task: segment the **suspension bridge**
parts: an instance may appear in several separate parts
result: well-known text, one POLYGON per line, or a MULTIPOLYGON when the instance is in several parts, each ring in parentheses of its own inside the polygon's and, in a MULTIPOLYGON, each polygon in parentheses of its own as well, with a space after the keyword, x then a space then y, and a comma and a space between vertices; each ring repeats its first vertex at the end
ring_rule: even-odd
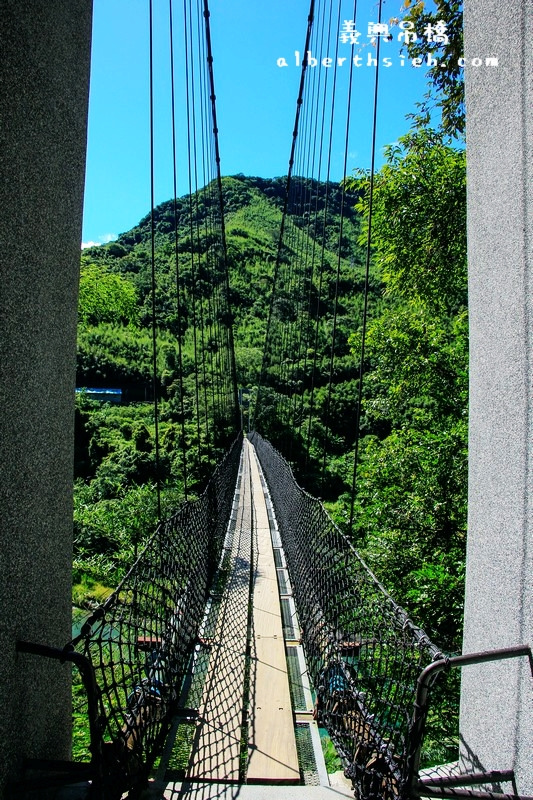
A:
MULTIPOLYGON (((335 265, 325 257, 326 223, 330 200, 330 167, 337 108, 344 101, 344 178, 352 116, 352 66, 344 99, 336 85, 335 71, 309 75, 306 62, 302 66, 260 377, 246 437, 242 433, 233 331, 208 0, 184 4, 187 166, 189 182, 188 206, 178 206, 176 181, 168 215, 175 232, 176 316, 190 321, 194 358, 193 383, 184 385, 183 328, 177 330, 184 502, 168 519, 161 519, 115 591, 87 617, 79 633, 61 647, 43 644, 38 634, 17 637, 15 652, 29 674, 72 669, 82 690, 75 711, 85 719, 88 736, 87 758, 84 762, 28 757, 8 791, 15 797, 79 796, 111 800, 122 798, 322 798, 349 795, 365 800, 388 800, 426 797, 525 800, 514 770, 452 765, 421 771, 420 756, 434 686, 451 670, 488 662, 521 661, 533 674, 533 658, 528 643, 448 657, 391 597, 320 503, 299 485, 289 463, 296 447, 308 455, 315 426, 320 305, 333 286, 326 410, 333 402, 340 308, 338 289, 343 265, 349 259, 342 233, 352 198, 344 180, 339 191, 340 215, 335 265), (318 729, 325 729, 333 741, 347 780, 343 788, 332 787, 327 778, 318 729), (194 407, 196 463, 187 459, 193 440, 185 425, 185 406, 194 407), (190 500, 190 472, 205 479, 202 494, 190 500), (262 434, 274 432, 287 449, 283 455, 262 434), (179 226, 189 236, 187 254, 180 245, 179 226), (304 407, 302 387, 307 379, 310 401, 304 407), (321 179, 327 181, 325 198, 316 189, 321 179), (206 470, 218 458, 213 474, 206 470)), ((159 472, 156 243, 160 224, 154 204, 153 70, 152 7, 150 2, 150 97, 152 174, 150 228, 154 414, 158 508, 161 515, 159 472)), ((379 72, 376 68, 369 192, 370 216, 361 309, 362 345, 352 444, 354 451, 350 532, 354 514, 368 297, 379 72)), ((311 1, 303 51, 320 52, 339 28, 341 4, 311 1)), ((170 48, 172 131, 175 182, 178 169, 174 65, 173 10, 170 2, 170 48)), ((324 459, 330 430, 326 412, 324 459)))

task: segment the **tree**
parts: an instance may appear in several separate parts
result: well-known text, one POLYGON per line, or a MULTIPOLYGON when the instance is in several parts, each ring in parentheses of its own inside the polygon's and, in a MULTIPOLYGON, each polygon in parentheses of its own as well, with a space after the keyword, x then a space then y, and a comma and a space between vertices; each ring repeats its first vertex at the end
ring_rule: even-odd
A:
POLYGON ((404 21, 413 23, 413 30, 422 33, 426 30, 435 30, 438 23, 442 20, 446 26, 445 39, 441 42, 434 42, 419 36, 417 40, 407 44, 406 48, 410 58, 424 58, 430 55, 437 63, 428 70, 430 89, 419 106, 420 114, 415 116, 419 123, 429 124, 432 105, 440 108, 442 119, 441 125, 444 133, 454 137, 463 135, 465 127, 464 86, 463 69, 459 64, 459 60, 463 55, 463 21, 462 0, 433 0, 433 9, 426 0, 404 0, 404 21))
POLYGON ((103 322, 112 323, 127 323, 135 321, 137 314, 137 291, 131 282, 120 275, 107 271, 103 266, 82 260, 79 291, 79 301, 78 305, 80 322, 96 325, 103 322))
MULTIPOLYGON (((372 229, 375 259, 389 293, 405 298, 417 298, 433 310, 441 309, 451 311, 457 310, 466 305, 467 286, 466 275, 466 161, 465 152, 451 147, 443 134, 430 129, 417 129, 385 148, 386 163, 374 178, 372 229)), ((361 241, 367 240, 370 178, 365 176, 362 181, 352 180, 348 185, 363 188, 366 192, 357 207, 364 219, 361 241)))
MULTIPOLYGON (((465 154, 447 145, 442 133, 422 129, 409 134, 387 150, 387 162, 375 177, 372 222, 373 257, 385 285, 387 307, 369 323, 366 340, 366 373, 364 378, 363 429, 370 434, 362 441, 356 494, 354 536, 361 551, 398 601, 405 604, 440 645, 452 649, 460 644, 462 592, 466 533, 468 336, 466 305, 467 273, 466 267, 465 154)), ((363 214, 363 237, 368 230, 370 180, 366 177, 357 184, 365 192, 358 206, 363 214)), ((355 356, 360 352, 360 333, 350 339, 355 356)), ((335 469, 346 467, 341 459, 335 469)))

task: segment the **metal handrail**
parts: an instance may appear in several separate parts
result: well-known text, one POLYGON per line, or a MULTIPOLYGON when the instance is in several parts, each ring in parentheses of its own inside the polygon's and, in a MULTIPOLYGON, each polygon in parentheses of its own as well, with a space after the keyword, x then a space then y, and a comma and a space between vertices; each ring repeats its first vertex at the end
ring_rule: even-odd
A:
MULTIPOLYGON (((91 760, 89 764, 84 766, 89 768, 91 778, 94 782, 95 788, 102 785, 103 779, 103 760, 98 701, 98 690, 93 666, 89 658, 83 654, 76 651, 69 642, 63 649, 37 643, 23 641, 16 641, 16 652, 31 654, 56 660, 63 664, 67 662, 74 664, 79 670, 87 697, 87 705, 90 736, 90 746, 91 760)), ((65 762, 64 767, 66 771, 77 771, 81 767, 73 762, 65 762)))
POLYGON ((428 709, 430 690, 441 671, 467 666, 528 656, 531 673, 533 678, 533 656, 531 648, 527 644, 512 647, 474 653, 435 660, 424 669, 419 676, 410 731, 410 751, 408 755, 408 769, 406 778, 409 796, 416 799, 423 797, 440 797, 444 798, 469 797, 487 800, 494 798, 501 800, 533 800, 533 798, 515 793, 507 795, 496 793, 455 788, 467 785, 490 783, 496 779, 514 781, 514 773, 510 771, 499 771, 449 776, 442 776, 420 780, 418 776, 422 743, 428 709))

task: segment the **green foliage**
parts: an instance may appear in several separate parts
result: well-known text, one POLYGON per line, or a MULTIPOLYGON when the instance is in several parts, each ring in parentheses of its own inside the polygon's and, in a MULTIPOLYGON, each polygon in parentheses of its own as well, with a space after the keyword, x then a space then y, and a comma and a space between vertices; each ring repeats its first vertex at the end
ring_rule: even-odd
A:
POLYGON ((431 87, 419 107, 419 113, 414 115, 418 126, 429 124, 432 110, 435 106, 440 109, 442 119, 441 126, 444 133, 450 136, 461 136, 465 131, 464 76, 463 69, 459 65, 459 59, 464 55, 463 38, 463 0, 433 0, 431 5, 425 0, 405 0, 404 5, 405 11, 404 20, 412 22, 416 31, 422 33, 430 26, 434 29, 438 21, 444 21, 447 27, 448 42, 430 42, 424 37, 420 36, 416 42, 411 42, 405 46, 410 58, 427 58, 429 54, 438 63, 427 71, 431 87))
POLYGON ((180 722, 176 734, 171 753, 168 760, 167 769, 167 773, 173 773, 181 778, 185 775, 189 762, 191 750, 194 740, 194 736, 196 728, 195 724, 180 722))
MULTIPOLYGON (((395 309, 389 309, 369 325, 367 336, 368 353, 375 366, 365 378, 367 394, 365 412, 371 420, 386 420, 395 425, 408 424, 410 428, 424 429, 436 419, 465 418, 468 387, 467 361, 468 353, 468 320, 464 308, 452 317, 445 315, 438 316, 417 300, 411 300, 395 309)), ((358 336, 351 339, 357 353, 359 343, 358 336)))
MULTIPOLYGON (((466 529, 468 350, 465 194, 465 154, 444 144, 442 135, 422 129, 405 137, 387 151, 387 163, 375 178, 372 225, 373 255, 385 283, 386 308, 369 323, 366 339, 362 432, 355 503, 354 532, 358 547, 398 602, 402 603, 440 646, 452 651, 460 646, 466 529)), ((357 183, 365 192, 358 206, 364 215, 363 230, 368 227, 369 183, 365 178, 357 183)), ((340 521, 347 517, 348 498, 334 507, 340 521)), ((349 467, 342 457, 329 468, 338 474, 349 467)), ((350 339, 355 356, 360 352, 360 332, 350 339)))
MULTIPOLYGON (((389 293, 397 297, 419 299, 431 310, 456 310, 466 304, 466 158, 464 152, 446 145, 442 136, 434 131, 421 129, 400 138, 399 143, 385 148, 387 162, 375 177, 372 229, 376 262, 389 293)), ((365 192, 357 208, 368 220, 369 178, 354 183, 365 192)), ((367 221, 363 227, 362 240, 366 241, 367 221)))
POLYGON ((412 430, 407 427, 395 430, 383 440, 367 436, 363 444, 358 476, 354 531, 358 548, 365 559, 395 597, 444 649, 455 650, 459 645, 462 627, 462 594, 464 575, 464 550, 466 534, 466 426, 448 430, 412 430))
POLYGON ((151 391, 152 351, 152 340, 148 331, 129 326, 105 323, 99 325, 78 327, 77 383, 81 386, 117 386, 122 388, 135 387, 142 398, 147 391, 151 391))
POLYGON ((117 490, 118 496, 106 499, 101 497, 98 491, 103 482, 105 491, 110 492, 110 477, 106 474, 104 483, 100 478, 88 486, 77 482, 75 494, 74 530, 74 545, 75 565, 81 585, 85 584, 90 586, 99 581, 107 581, 116 584, 127 568, 131 565, 136 548, 141 544, 154 529, 157 518, 156 496, 153 485, 147 484, 133 488, 117 490))
MULTIPOLYGON (((372 225, 373 258, 385 285, 384 307, 369 323, 366 340, 361 433, 352 534, 362 556, 393 596, 444 651, 453 652, 461 648, 467 511, 468 326, 467 313, 465 154, 448 146, 441 135, 429 130, 417 130, 387 150, 387 162, 375 178, 372 225)), ((435 687, 422 757, 423 767, 457 758, 459 700, 457 679, 435 687)), ((369 181, 366 177, 353 182, 364 192, 358 206, 363 216, 363 233, 369 229, 369 181)), ((354 469, 351 453, 332 460, 327 467, 339 479, 354 469)), ((338 523, 345 526, 350 514, 351 499, 346 492, 331 508, 338 523)), ((355 358, 361 353, 361 331, 349 339, 355 358)))
POLYGON ((84 571, 80 573, 80 582, 73 584, 72 599, 73 606, 80 608, 91 608, 104 602, 111 593, 113 589, 95 580, 89 573, 84 571))
POLYGON ((92 325, 100 323, 126 323, 135 321, 137 314, 137 293, 135 288, 130 282, 119 275, 110 273, 101 266, 90 262, 82 258, 79 289, 79 316, 80 322, 92 325))
POLYGON ((90 748, 91 740, 89 727, 87 717, 87 699, 81 676, 77 669, 74 666, 72 677, 72 760, 76 762, 89 762, 91 757, 90 748))
MULTIPOLYGON (((125 406, 99 403, 85 399, 78 396, 76 408, 77 448, 76 468, 79 476, 75 483, 74 536, 74 583, 82 583, 84 574, 92 580, 115 585, 131 562, 134 554, 153 531, 157 520, 155 441, 153 406, 149 403, 133 403, 125 406)), ((162 420, 160 424, 161 443, 160 454, 160 477, 163 485, 162 498, 163 512, 169 516, 183 498, 183 471, 180 456, 174 452, 176 442, 180 438, 181 426, 170 420, 162 420)), ((193 451, 189 458, 194 459, 197 454, 193 451)))
POLYGON ((337 772, 343 769, 343 766, 341 760, 336 751, 332 741, 329 736, 321 736, 321 741, 326 769, 329 774, 337 772))

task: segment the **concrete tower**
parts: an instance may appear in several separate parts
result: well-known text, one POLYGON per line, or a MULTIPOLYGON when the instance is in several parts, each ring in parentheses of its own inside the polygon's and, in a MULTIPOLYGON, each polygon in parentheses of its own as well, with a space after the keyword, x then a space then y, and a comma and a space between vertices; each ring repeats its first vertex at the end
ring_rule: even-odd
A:
POLYGON ((70 751, 70 675, 68 666, 15 652, 16 640, 26 640, 61 647, 69 640, 71 627, 71 584, 73 447, 77 299, 85 161, 92 11, 92 0, 0 0, 0 287, 1 299, 0 322, 2 400, 0 446, 0 651, 2 658, 0 696, 0 797, 8 780, 18 776, 23 758, 68 758, 70 751))
MULTIPOLYGON (((469 503, 464 653, 533 643, 533 3, 529 0, 465 0, 465 18, 469 292, 471 356, 470 373, 469 503), (498 67, 484 67, 486 57, 498 57, 498 67)), ((533 794, 533 711, 532 684, 527 658, 466 668, 462 677, 461 728, 463 756, 474 768, 515 770, 518 791, 529 796, 533 794)))

